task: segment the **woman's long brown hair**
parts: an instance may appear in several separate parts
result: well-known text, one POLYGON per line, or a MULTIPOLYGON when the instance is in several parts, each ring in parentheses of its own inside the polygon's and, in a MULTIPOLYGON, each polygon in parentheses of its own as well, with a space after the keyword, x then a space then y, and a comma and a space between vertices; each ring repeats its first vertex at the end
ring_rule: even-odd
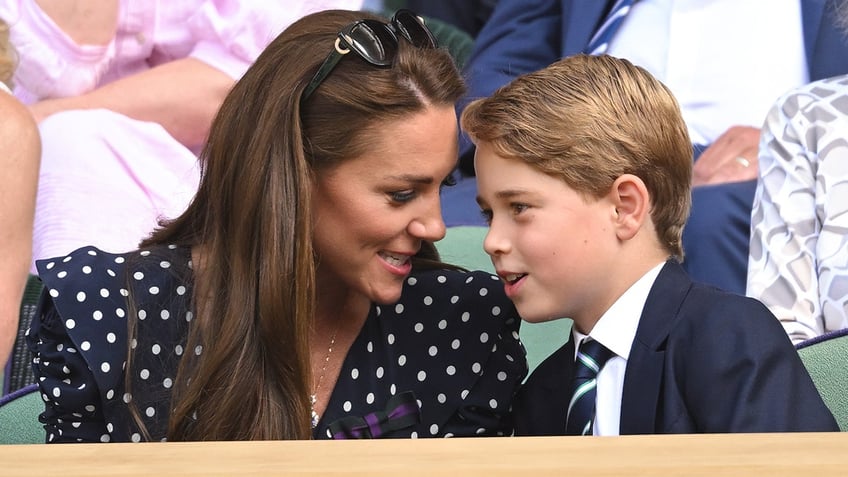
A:
POLYGON ((201 157, 202 177, 198 193, 185 213, 156 231, 141 247, 175 244, 191 247, 196 252, 194 301, 197 317, 190 328, 186 350, 202 344, 203 354, 182 358, 174 384, 167 435, 170 440, 310 439, 310 391, 309 332, 314 313, 316 297, 310 198, 312 177, 323 169, 367 150, 371 135, 384 121, 394 121, 423 110, 428 104, 451 105, 464 93, 464 85, 447 51, 416 49, 403 42, 393 68, 376 68, 353 56, 344 58, 301 109, 300 94, 332 47, 338 31, 351 22, 373 16, 361 12, 327 11, 308 16, 293 24, 267 47, 225 100, 211 128, 209 139, 201 157))

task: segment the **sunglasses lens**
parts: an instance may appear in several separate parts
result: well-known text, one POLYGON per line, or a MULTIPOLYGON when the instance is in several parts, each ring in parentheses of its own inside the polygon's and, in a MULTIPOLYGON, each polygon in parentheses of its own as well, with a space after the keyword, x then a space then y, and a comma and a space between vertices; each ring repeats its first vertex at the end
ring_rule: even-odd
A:
POLYGON ((346 34, 342 34, 345 40, 363 59, 376 66, 387 66, 391 64, 397 53, 397 40, 393 32, 384 23, 370 20, 363 20, 354 24, 346 34))
POLYGON ((415 46, 419 48, 437 48, 437 42, 435 38, 419 17, 413 11, 403 9, 396 12, 392 19, 392 23, 398 31, 398 33, 415 46))

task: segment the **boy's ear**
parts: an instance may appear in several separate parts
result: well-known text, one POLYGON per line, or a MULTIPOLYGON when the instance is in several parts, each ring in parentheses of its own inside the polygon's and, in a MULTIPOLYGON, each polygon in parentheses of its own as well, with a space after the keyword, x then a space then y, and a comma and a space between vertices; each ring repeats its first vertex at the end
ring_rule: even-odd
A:
POLYGON ((635 236, 648 218, 651 209, 650 196, 644 183, 639 177, 631 174, 624 174, 614 181, 611 191, 611 198, 615 206, 615 220, 617 235, 620 240, 629 240, 635 236))

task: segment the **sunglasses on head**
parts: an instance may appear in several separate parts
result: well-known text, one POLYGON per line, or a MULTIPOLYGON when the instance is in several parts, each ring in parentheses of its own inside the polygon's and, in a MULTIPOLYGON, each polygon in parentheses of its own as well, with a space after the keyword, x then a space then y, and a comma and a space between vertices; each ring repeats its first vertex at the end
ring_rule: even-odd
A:
POLYGON ((301 103, 305 102, 315 90, 327 77, 343 57, 352 51, 369 63, 377 67, 390 67, 398 52, 398 36, 401 36, 414 46, 420 48, 437 48, 437 41, 420 17, 410 10, 401 9, 394 14, 389 23, 368 19, 359 20, 346 26, 337 35, 334 48, 327 57, 302 93, 301 103))

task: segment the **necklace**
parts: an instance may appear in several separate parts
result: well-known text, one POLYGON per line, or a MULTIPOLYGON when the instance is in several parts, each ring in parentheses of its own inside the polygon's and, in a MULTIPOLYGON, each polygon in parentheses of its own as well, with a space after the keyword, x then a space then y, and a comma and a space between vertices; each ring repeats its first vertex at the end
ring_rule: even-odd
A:
POLYGON ((320 389, 334 346, 338 329, 335 329, 333 333, 325 356, 323 362, 320 374, 317 381, 314 391, 310 396, 311 412, 311 427, 314 429, 318 424, 320 418, 314 406, 317 404, 317 396, 320 389))

